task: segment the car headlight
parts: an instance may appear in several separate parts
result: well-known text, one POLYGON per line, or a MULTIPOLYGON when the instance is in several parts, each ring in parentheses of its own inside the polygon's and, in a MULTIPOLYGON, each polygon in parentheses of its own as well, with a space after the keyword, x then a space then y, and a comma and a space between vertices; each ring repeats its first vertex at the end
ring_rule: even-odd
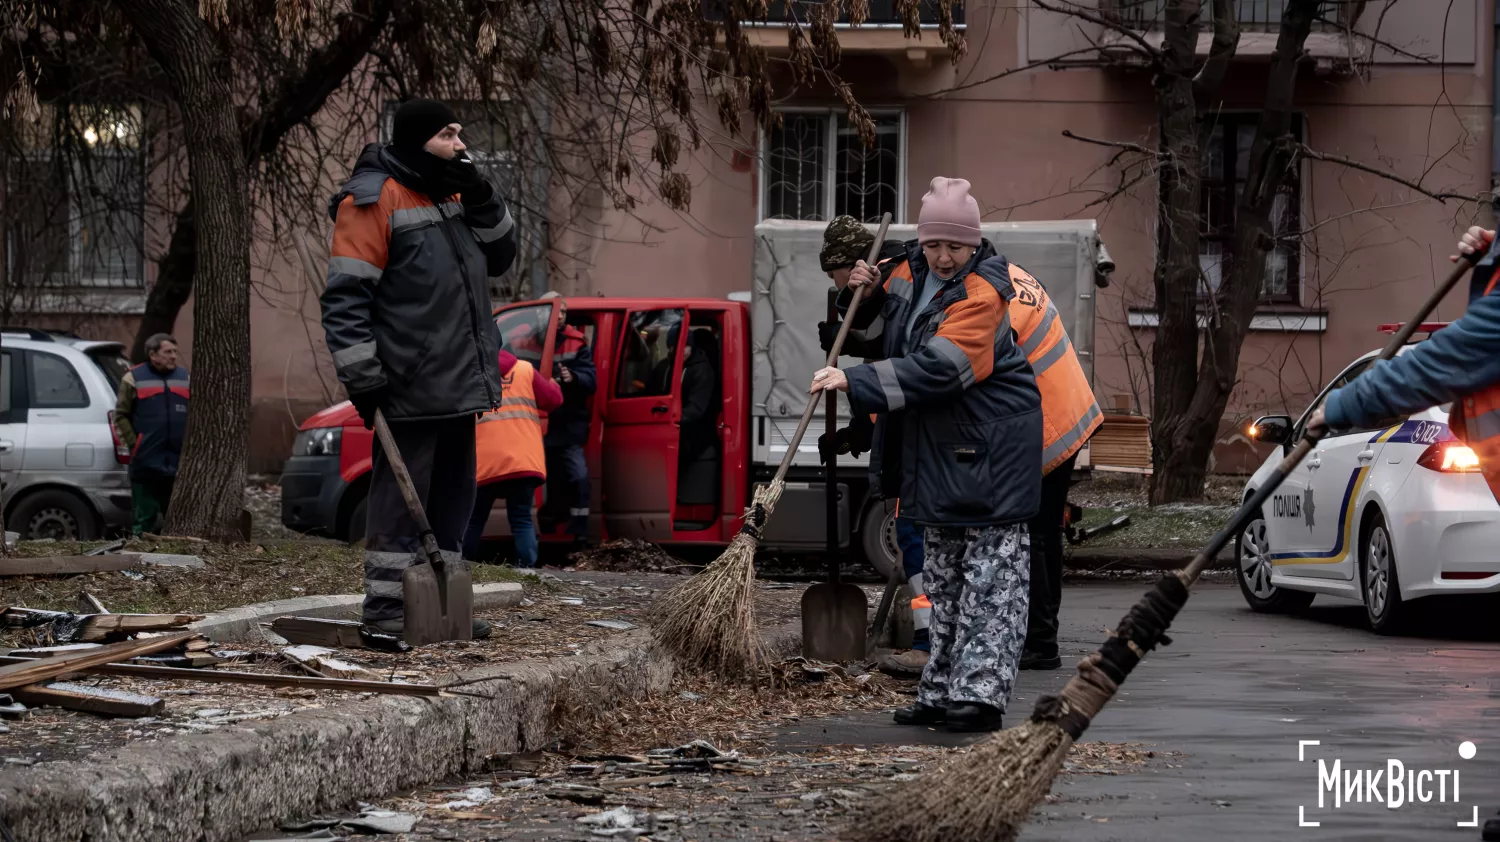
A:
POLYGON ((342 429, 338 427, 328 427, 300 431, 295 438, 293 446, 293 456, 335 456, 339 454, 342 433, 342 429))

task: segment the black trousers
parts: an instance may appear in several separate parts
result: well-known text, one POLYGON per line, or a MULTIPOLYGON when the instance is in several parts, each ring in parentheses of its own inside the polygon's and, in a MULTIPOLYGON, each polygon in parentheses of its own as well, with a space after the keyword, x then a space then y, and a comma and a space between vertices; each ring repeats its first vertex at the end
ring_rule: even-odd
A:
MULTIPOLYGON (((467 415, 450 420, 390 422, 391 432, 446 563, 460 563, 462 544, 476 498, 475 416, 467 415)), ((402 574, 407 567, 424 562, 418 529, 378 437, 372 447, 372 466, 367 508, 364 619, 370 622, 404 617, 402 574)))
POLYGON ((1043 478, 1039 512, 1030 522, 1030 606, 1025 654, 1049 658, 1058 655, 1058 634, 1063 565, 1064 516, 1076 458, 1076 453, 1043 478))

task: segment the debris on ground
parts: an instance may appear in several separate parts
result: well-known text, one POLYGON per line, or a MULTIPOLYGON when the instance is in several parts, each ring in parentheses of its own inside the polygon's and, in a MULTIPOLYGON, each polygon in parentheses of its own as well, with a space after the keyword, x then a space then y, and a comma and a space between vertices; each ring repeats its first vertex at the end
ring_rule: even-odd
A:
POLYGON ((590 570, 620 572, 679 572, 693 567, 668 554, 657 545, 643 540, 626 538, 608 541, 595 548, 575 552, 569 556, 570 566, 576 570, 590 570))

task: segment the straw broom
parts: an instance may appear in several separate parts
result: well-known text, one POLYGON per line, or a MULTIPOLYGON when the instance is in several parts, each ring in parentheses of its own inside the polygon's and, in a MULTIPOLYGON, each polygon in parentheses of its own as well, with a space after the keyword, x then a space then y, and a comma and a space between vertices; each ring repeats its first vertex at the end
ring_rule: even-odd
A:
MULTIPOLYGON (((719 558, 687 582, 665 593, 647 614, 657 641, 683 663, 730 680, 758 677, 766 664, 755 616, 755 584, 754 557, 764 526, 785 488, 785 478, 819 402, 819 396, 812 395, 773 481, 756 491, 742 527, 719 558)), ((856 288, 831 348, 825 366, 835 366, 865 290, 856 288)), ((892 217, 885 213, 866 262, 874 266, 892 217)))
MULTIPOLYGON (((1327 430, 1310 430, 1229 523, 1183 571, 1167 574, 1129 611, 1102 646, 1079 663, 1076 674, 1057 696, 1041 696, 1027 722, 999 733, 936 770, 880 794, 840 838, 856 842, 1012 842, 1037 804, 1047 795, 1071 748, 1149 650, 1171 642, 1165 633, 1206 565, 1245 527, 1294 468, 1302 462, 1327 430)), ((1460 264, 1385 347, 1378 359, 1390 360, 1437 305, 1481 256, 1476 253, 1460 264)))

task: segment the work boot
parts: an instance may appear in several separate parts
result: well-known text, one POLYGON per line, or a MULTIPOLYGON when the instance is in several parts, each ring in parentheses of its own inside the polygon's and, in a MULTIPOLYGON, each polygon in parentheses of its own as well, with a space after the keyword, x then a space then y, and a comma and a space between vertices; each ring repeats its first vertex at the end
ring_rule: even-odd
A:
POLYGON ((948 707, 946 722, 948 730, 952 732, 984 732, 1000 730, 1002 726, 1002 711, 994 706, 978 703, 961 703, 948 707))
MULTIPOLYGON (((365 625, 385 633, 400 637, 404 634, 404 618, 393 618, 393 619, 373 621, 365 621, 365 625)), ((471 637, 476 640, 489 638, 492 633, 492 628, 488 622, 478 618, 472 618, 471 637)))
POLYGON ((1031 652, 1024 652, 1020 660, 1019 670, 1054 670, 1060 668, 1062 664, 1062 660, 1059 655, 1046 656, 1031 652))
POLYGON ((894 720, 897 724, 908 725, 932 725, 944 723, 947 715, 947 710, 939 706, 931 706, 918 702, 910 706, 897 709, 894 713, 894 720))
POLYGON ((920 677, 929 660, 929 652, 915 649, 894 652, 886 657, 879 664, 880 671, 897 677, 916 678, 920 677))

